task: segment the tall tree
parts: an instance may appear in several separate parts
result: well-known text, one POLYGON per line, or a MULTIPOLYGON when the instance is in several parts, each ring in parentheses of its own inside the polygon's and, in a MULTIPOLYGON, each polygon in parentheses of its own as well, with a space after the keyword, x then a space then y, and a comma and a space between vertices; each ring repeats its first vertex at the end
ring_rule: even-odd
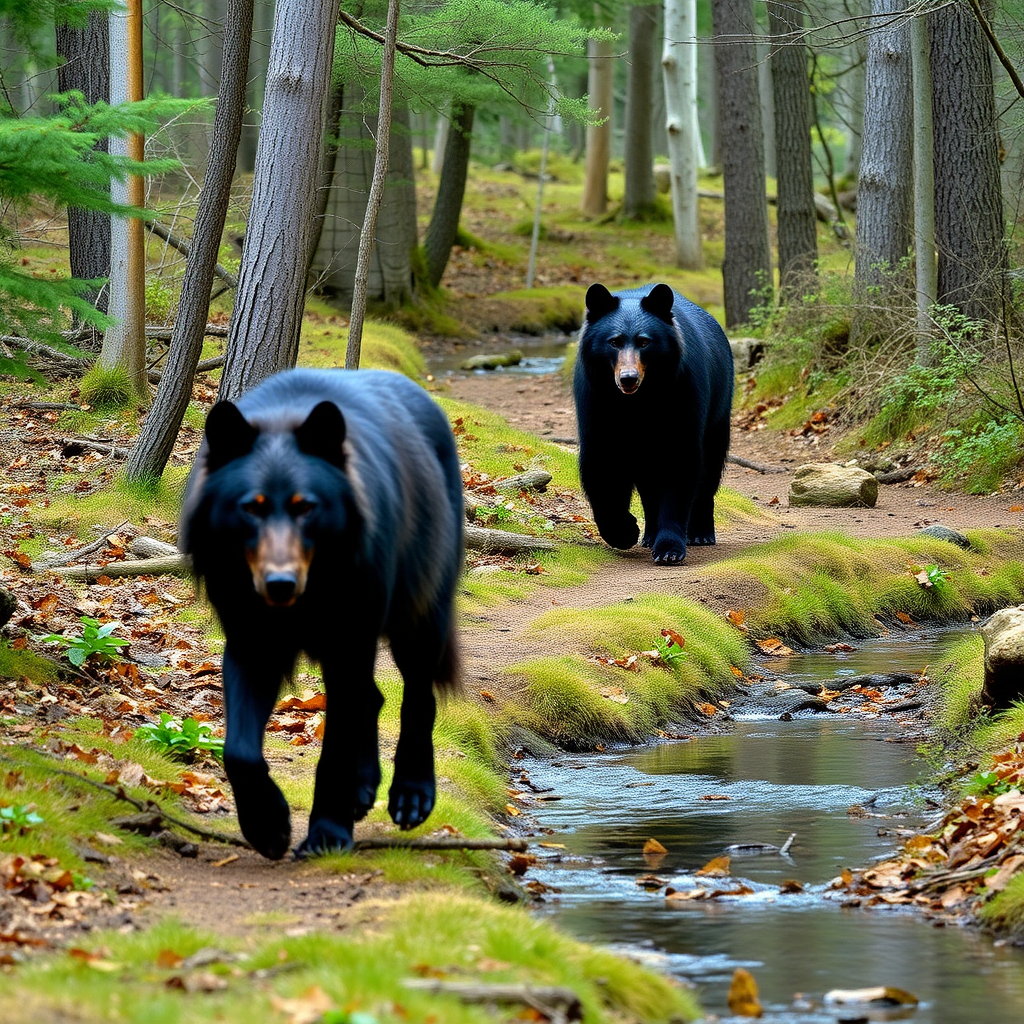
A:
POLYGON ((655 209, 655 190, 653 174, 653 152, 651 111, 653 104, 654 69, 657 39, 658 7, 639 3, 629 9, 629 40, 625 126, 625 181, 622 214, 629 219, 643 219, 655 209))
POLYGON ((854 277, 861 292, 870 287, 883 287, 894 282, 892 276, 908 254, 911 245, 912 135, 907 129, 913 122, 911 83, 912 74, 908 22, 898 16, 903 12, 905 0, 872 0, 873 27, 868 38, 862 151, 858 189, 858 234, 854 277))
POLYGON ((679 267, 696 270, 703 267, 703 252, 699 226, 697 156, 699 145, 697 110, 697 87, 696 0, 666 0, 664 18, 664 41, 662 60, 667 117, 666 124, 671 170, 670 187, 673 209, 676 262, 679 267))
POLYGON ((917 311, 917 362, 923 366, 931 363, 931 328, 930 307, 935 302, 937 293, 937 268, 935 256, 935 210, 933 88, 928 25, 925 16, 917 16, 911 22, 912 81, 914 109, 914 220, 917 311))
POLYGON ((128 480, 143 481, 159 478, 168 461, 192 393, 192 385, 202 348, 209 309, 209 297, 228 205, 244 111, 249 50, 253 19, 253 0, 228 0, 225 13, 221 68, 219 74, 220 89, 215 114, 209 159, 199 204, 166 365, 157 393, 125 468, 128 480))
POLYGON ((423 241, 427 282, 436 288, 440 283, 458 233, 458 226, 468 173, 475 106, 466 103, 453 106, 445 147, 443 164, 433 211, 423 241))
POLYGON ((611 151, 614 92, 614 44, 609 40, 591 39, 588 44, 589 70, 588 91, 591 108, 596 112, 602 123, 588 124, 586 136, 585 171, 583 194, 581 206, 583 213, 589 216, 601 216, 607 211, 608 197, 608 173, 611 151))
POLYGON ((936 242, 938 251, 938 302, 956 305, 965 315, 980 320, 1000 318, 1007 261, 1005 246, 998 136, 990 49, 976 18, 966 6, 959 3, 940 8, 929 15, 933 77, 936 242))
MULTIPOLYGON (((73 90, 81 92, 89 104, 109 100, 110 91, 109 31, 106 11, 89 11, 87 24, 80 26, 58 21, 56 25, 57 54, 63 61, 58 67, 58 87, 62 94, 73 90)), ((97 210, 71 207, 67 210, 70 266, 72 276, 83 281, 110 277, 111 217, 97 210)), ((104 313, 108 305, 106 288, 95 288, 82 295, 104 313)), ((107 153, 108 145, 106 138, 96 145, 99 150, 107 153)))
POLYGON ((725 201, 725 252, 722 269, 726 327, 747 323, 752 310, 771 301, 772 281, 767 209, 764 152, 758 81, 754 18, 751 0, 711 0, 718 86, 719 124, 723 140, 722 155, 725 201))
POLYGON ((316 189, 318 185, 325 109, 330 87, 339 0, 277 0, 252 198, 220 392, 224 398, 233 398, 275 372, 294 366, 297 358, 316 189))
POLYGON ((813 270, 817 255, 817 230, 810 140, 811 100, 807 53, 803 37, 804 15, 803 0, 788 0, 783 4, 770 3, 768 9, 772 45, 771 70, 774 105, 777 173, 777 223, 780 288, 784 294, 793 292, 813 270))

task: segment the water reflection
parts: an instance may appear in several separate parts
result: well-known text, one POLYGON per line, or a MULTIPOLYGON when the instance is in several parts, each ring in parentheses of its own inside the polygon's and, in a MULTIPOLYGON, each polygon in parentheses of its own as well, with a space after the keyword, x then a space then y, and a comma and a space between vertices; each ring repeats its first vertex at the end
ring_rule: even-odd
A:
MULTIPOLYGON (((901 910, 862 911, 821 898, 828 882, 846 866, 864 865, 893 851, 893 829, 915 829, 934 816, 913 744, 900 743, 877 723, 820 715, 809 720, 740 720, 732 733, 581 759, 529 765, 534 782, 553 787, 562 800, 542 805, 537 816, 567 848, 562 861, 530 874, 561 890, 543 909, 581 939, 629 947, 672 973, 695 982, 706 1011, 725 1016, 727 986, 737 965, 755 972, 769 1021, 807 1023, 865 1018, 859 1008, 824 1008, 820 997, 830 989, 892 985, 911 991, 923 1001, 911 1019, 930 1024, 970 1024, 1024 1020, 1024 957, 1018 949, 997 947, 990 939, 962 929, 937 927, 901 910), (733 844, 760 843, 781 847, 791 833, 797 833, 788 858, 771 853, 732 858, 731 871, 755 888, 754 894, 711 901, 670 902, 637 884, 637 877, 652 872, 685 887, 733 888, 736 882, 695 879, 690 874, 733 844), (650 836, 669 849, 662 861, 652 864, 640 852, 650 836), (778 885, 793 878, 805 885, 804 893, 780 895, 778 885), (794 1006, 796 993, 808 994, 809 1006, 794 1006), (867 817, 847 814, 853 804, 866 809, 867 817)), ((936 654, 905 642, 867 658, 847 656, 837 668, 851 672, 917 671, 936 654)), ((836 673, 836 662, 805 657, 794 666, 802 673, 836 673)))

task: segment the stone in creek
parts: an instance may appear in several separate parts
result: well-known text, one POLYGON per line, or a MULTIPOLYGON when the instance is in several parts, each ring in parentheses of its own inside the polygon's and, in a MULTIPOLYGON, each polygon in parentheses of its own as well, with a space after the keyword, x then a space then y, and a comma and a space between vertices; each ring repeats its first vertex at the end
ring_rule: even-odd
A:
POLYGON ((1005 710, 1014 702, 1024 698, 1024 605, 999 610, 983 625, 981 630, 984 640, 984 683, 981 695, 982 703, 994 711, 1005 710))
POLYGON ((918 531, 918 535, 924 535, 951 543, 962 549, 967 550, 971 549, 971 543, 965 535, 949 527, 939 524, 932 524, 918 531))

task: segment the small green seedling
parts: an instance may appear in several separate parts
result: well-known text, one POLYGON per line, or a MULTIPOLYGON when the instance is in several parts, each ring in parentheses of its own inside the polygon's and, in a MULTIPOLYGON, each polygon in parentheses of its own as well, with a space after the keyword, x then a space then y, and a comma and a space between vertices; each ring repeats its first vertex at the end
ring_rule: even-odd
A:
POLYGON ((655 639, 656 648, 662 662, 669 667, 673 667, 687 657, 683 647, 685 640, 679 633, 670 629, 662 629, 660 634, 655 639))
POLYGON ((994 796, 1007 793, 1016 788, 1012 783, 1003 779, 994 771, 987 771, 977 774, 967 785, 968 792, 981 796, 994 796))
POLYGON ((136 730, 136 736, 157 747, 164 753, 174 757, 186 759, 198 752, 208 752, 218 757, 223 757, 224 739, 213 735, 213 727, 190 717, 180 721, 176 720, 170 713, 162 712, 159 724, 148 723, 141 726, 136 730))
POLYGON ((112 636, 113 631, 119 627, 121 623, 114 621, 101 625, 97 620, 87 616, 81 616, 80 621, 83 626, 83 635, 79 637, 69 637, 58 634, 50 634, 41 638, 43 642, 60 643, 66 646, 69 660, 77 667, 81 667, 89 657, 94 656, 99 660, 107 662, 115 660, 120 648, 129 644, 130 640, 112 636))
POLYGON ((4 835, 26 835, 34 826, 43 824, 44 820, 35 810, 35 804, 26 805, 0 805, 0 831, 4 835))

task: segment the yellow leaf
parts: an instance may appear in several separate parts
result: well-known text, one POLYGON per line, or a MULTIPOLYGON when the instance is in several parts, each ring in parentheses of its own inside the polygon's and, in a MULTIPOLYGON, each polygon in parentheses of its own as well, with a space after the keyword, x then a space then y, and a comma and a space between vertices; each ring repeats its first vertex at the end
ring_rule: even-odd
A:
POLYGON ((660 842, 650 837, 645 843, 642 852, 645 854, 665 854, 669 851, 660 842))
POLYGON ((698 702, 696 706, 701 712, 710 717, 716 714, 718 710, 716 706, 706 702, 698 702))
POLYGON ((694 874, 715 877, 721 877, 728 876, 730 872, 730 856, 721 856, 711 860, 694 874))
POLYGON ((511 804, 506 804, 505 807, 506 812, 511 816, 519 816, 521 812, 515 807, 511 804))
POLYGON ((334 1007, 333 1001, 318 985, 312 985, 302 996, 292 999, 287 999, 271 994, 270 1001, 272 1007, 288 1016, 288 1024, 312 1024, 334 1007))
POLYGON ((736 968, 728 993, 728 1008, 736 1016, 759 1017, 763 1014, 763 1009, 759 1001, 756 981, 751 973, 743 968, 736 968))
POLYGON ((619 704, 625 705, 630 699, 628 694, 621 687, 613 686, 605 686, 600 688, 600 692, 603 697, 619 704))

